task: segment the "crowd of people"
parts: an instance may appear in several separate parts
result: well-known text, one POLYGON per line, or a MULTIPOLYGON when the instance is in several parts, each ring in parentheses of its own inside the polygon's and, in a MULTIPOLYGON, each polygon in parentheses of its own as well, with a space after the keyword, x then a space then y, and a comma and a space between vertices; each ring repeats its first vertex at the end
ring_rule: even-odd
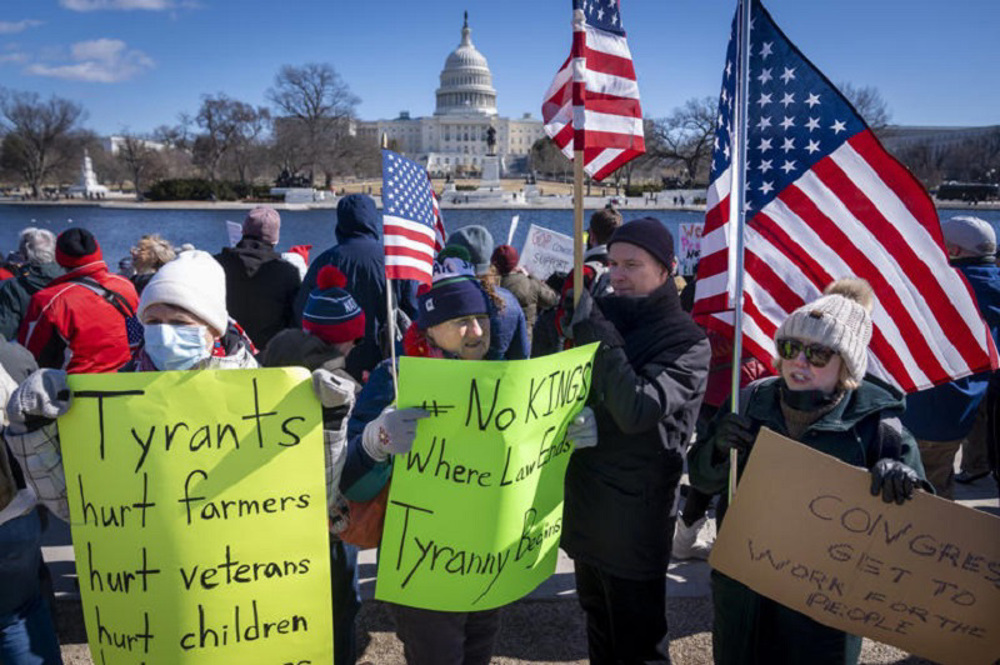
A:
MULTIPOLYGON (((572 273, 540 281, 520 267, 517 249, 497 244, 484 226, 455 229, 435 263, 431 285, 386 279, 379 216, 370 196, 343 196, 337 207, 336 244, 308 262, 309 247, 279 254, 281 215, 263 206, 247 213, 239 243, 214 255, 189 247, 174 247, 158 234, 141 237, 117 275, 109 270, 95 235, 77 226, 55 236, 45 229, 25 228, 0 289, 0 417, 5 445, 0 451, 0 661, 9 665, 62 662, 52 614, 51 582, 41 556, 40 539, 47 518, 70 519, 56 421, 70 407, 67 374, 301 366, 311 371, 323 412, 334 624, 334 663, 356 662, 355 622, 359 607, 357 549, 377 543, 380 532, 358 516, 388 491, 393 457, 410 451, 423 410, 395 406, 392 347, 403 355, 463 360, 514 361, 596 342, 591 396, 565 435, 574 445, 566 476, 562 548, 574 562, 577 597, 586 618, 587 645, 591 663, 667 663, 666 572, 671 559, 708 558, 715 523, 723 522, 732 450, 741 473, 761 425, 872 473, 872 491, 888 503, 902 503, 921 490, 951 498, 954 485, 996 475, 1000 380, 987 372, 909 396, 866 373, 874 296, 867 282, 846 275, 827 286, 823 296, 793 312, 775 333, 776 358, 768 365, 748 355, 740 360, 739 409, 732 410, 732 341, 698 327, 689 314, 695 283, 678 279, 673 237, 659 220, 648 217, 625 222, 614 209, 597 210, 590 218, 582 293, 574 294, 572 273), (952 473, 961 448, 962 472, 952 473)), ((722 573, 712 572, 714 659, 720 663, 857 662, 861 641, 762 596, 722 573)), ((504 608, 467 612, 434 611, 392 604, 391 609, 408 664, 490 663, 504 608)), ((942 222, 943 237, 953 264, 969 282, 995 341, 1000 333, 1000 278, 993 227, 972 216, 942 222)))

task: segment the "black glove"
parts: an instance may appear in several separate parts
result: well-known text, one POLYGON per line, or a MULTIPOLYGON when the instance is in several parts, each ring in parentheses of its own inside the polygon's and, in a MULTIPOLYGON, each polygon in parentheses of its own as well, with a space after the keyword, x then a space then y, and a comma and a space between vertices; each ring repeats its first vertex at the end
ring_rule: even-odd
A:
POLYGON ((921 485, 921 481, 915 470, 902 462, 890 459, 880 459, 871 469, 872 480, 871 493, 875 497, 881 493, 884 502, 902 504, 907 500, 912 498, 915 488, 921 485))
POLYGON ((600 342, 607 347, 615 348, 624 346, 624 341, 620 334, 611 322, 606 319, 601 310, 595 303, 589 291, 584 290, 572 314, 571 326, 574 343, 579 346, 585 345, 593 342, 600 342))
POLYGON ((728 412, 722 416, 714 436, 714 445, 717 451, 728 456, 730 449, 735 449, 742 453, 748 453, 752 447, 756 437, 753 431, 753 421, 746 416, 736 413, 728 412))

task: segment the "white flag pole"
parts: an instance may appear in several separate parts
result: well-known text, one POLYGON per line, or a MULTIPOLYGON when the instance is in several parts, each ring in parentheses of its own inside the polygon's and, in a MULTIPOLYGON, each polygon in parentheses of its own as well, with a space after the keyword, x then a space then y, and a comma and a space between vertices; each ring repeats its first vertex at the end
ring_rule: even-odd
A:
MULTIPOLYGON (((731 141, 732 153, 729 222, 736 225, 734 231, 736 246, 735 257, 731 256, 730 266, 735 272, 735 287, 732 304, 734 312, 734 341, 733 346, 731 407, 733 413, 740 413, 739 399, 742 356, 744 281, 744 255, 746 159, 748 99, 749 95, 749 66, 751 11, 752 0, 739 0, 738 8, 737 81, 734 114, 735 135, 731 141)), ((738 457, 736 448, 730 450, 730 468, 728 488, 728 500, 732 502, 736 492, 738 457)))
POLYGON ((519 220, 519 215, 513 215, 511 223, 509 229, 507 245, 512 245, 513 237, 514 237, 519 220))

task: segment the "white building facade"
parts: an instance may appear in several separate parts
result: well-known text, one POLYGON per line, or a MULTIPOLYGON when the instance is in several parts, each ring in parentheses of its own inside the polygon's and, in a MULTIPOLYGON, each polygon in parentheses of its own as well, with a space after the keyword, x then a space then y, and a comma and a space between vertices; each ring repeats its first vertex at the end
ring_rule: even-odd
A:
POLYGON ((495 153, 508 168, 525 167, 533 143, 545 136, 542 122, 528 114, 517 120, 498 116, 497 93, 492 84, 492 76, 486 59, 473 45, 466 15, 460 44, 447 58, 440 76, 440 86, 436 91, 436 106, 434 116, 411 118, 407 111, 394 120, 362 121, 357 124, 357 134, 377 142, 383 134, 406 156, 426 166, 433 175, 480 170, 483 157, 488 154, 487 131, 492 126, 496 133, 495 153))

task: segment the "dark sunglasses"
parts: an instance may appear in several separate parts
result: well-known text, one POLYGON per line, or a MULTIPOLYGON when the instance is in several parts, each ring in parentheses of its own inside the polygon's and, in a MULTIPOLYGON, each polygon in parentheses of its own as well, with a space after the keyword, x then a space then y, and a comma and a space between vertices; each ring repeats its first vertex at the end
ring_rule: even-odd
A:
POLYGON ((780 357, 785 360, 792 360, 798 357, 800 353, 804 351, 807 362, 811 365, 817 367, 824 367, 829 363, 836 351, 827 347, 817 344, 808 344, 796 339, 785 338, 777 340, 777 350, 780 357))

